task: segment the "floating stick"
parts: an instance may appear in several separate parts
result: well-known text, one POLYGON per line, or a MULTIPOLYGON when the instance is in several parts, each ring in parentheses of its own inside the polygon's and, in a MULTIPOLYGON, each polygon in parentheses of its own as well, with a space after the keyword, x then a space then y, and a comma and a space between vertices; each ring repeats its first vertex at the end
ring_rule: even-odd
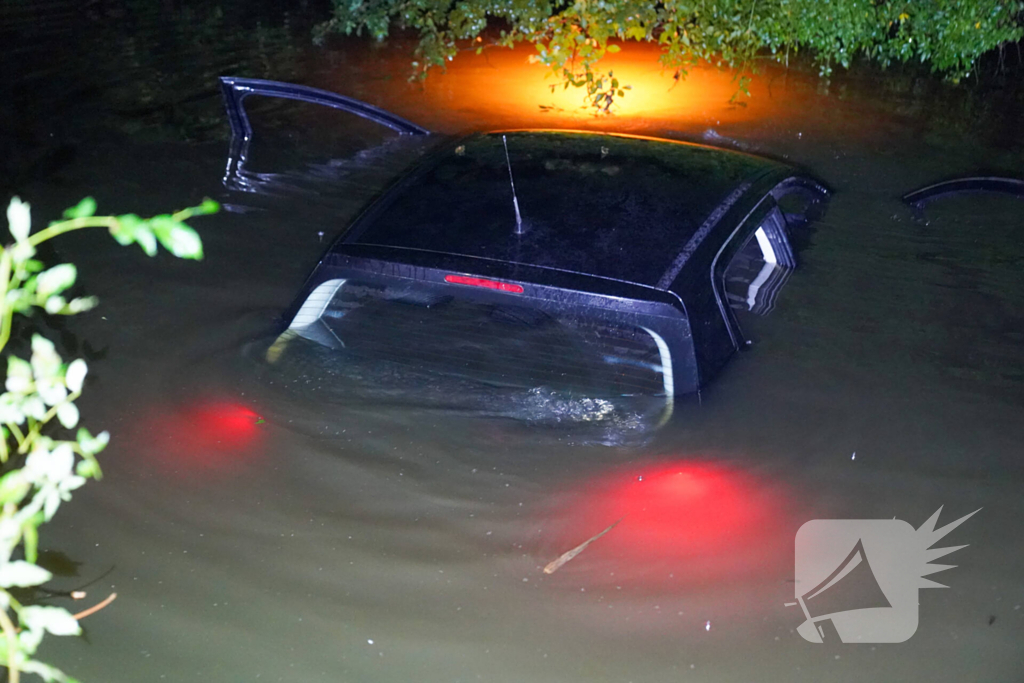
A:
POLYGON ((117 593, 111 593, 107 598, 93 606, 72 616, 77 620, 82 619, 95 613, 109 605, 117 597, 117 593))
POLYGON ((562 555, 544 567, 543 572, 546 574, 552 574, 583 551, 588 545, 606 534, 616 526, 624 518, 620 518, 605 529, 562 555))

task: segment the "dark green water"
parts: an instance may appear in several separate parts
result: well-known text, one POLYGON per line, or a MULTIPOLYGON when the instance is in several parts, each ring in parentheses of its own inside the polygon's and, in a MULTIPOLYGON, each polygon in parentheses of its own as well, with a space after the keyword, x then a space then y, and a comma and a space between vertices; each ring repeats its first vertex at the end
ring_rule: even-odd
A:
MULTIPOLYGON (((914 221, 898 196, 933 180, 982 171, 1024 177, 1024 111, 1019 90, 947 87, 904 75, 856 74, 823 86, 796 73, 774 82, 772 106, 754 101, 742 117, 716 102, 703 117, 581 120, 549 124, 705 139, 709 128, 756 151, 802 164, 836 190, 825 218, 802 241, 801 261, 772 314, 747 331, 755 341, 675 422, 642 448, 578 445, 572 433, 413 407, 331 400, 312 374, 283 379, 268 372, 252 351, 297 291, 330 237, 406 161, 398 155, 368 158, 329 198, 330 213, 304 205, 197 220, 208 257, 200 264, 145 257, 98 234, 70 236, 52 254, 78 263, 82 288, 101 297, 101 308, 59 325, 65 352, 89 358, 92 378, 82 405, 84 425, 113 432, 102 482, 85 487, 44 532, 41 544, 75 563, 54 587, 88 586, 89 602, 116 590, 117 602, 86 621, 86 639, 49 639, 41 655, 86 681, 981 681, 1019 681, 1024 674, 1024 502, 1024 232, 1020 200, 988 195, 950 199, 930 206, 927 223, 914 221), (795 633, 803 618, 794 601, 794 535, 811 519, 902 519, 917 527, 942 505, 942 523, 983 508, 944 543, 969 546, 947 560, 958 567, 932 577, 951 588, 921 590, 919 630, 905 644, 809 644, 795 633), (553 575, 541 568, 621 517, 624 521, 553 575), (680 471, 705 488, 675 492, 664 478, 680 471)), ((82 8, 58 3, 30 14, 7 7, 3 123, 3 185, 31 203, 38 226, 89 193, 108 211, 154 213, 220 195, 227 136, 214 79, 226 73, 330 85, 444 132, 512 126, 506 107, 450 97, 470 70, 414 87, 405 83, 404 55, 354 44, 318 51, 308 46, 308 21, 232 10, 186 13, 171 6, 148 14, 111 1, 82 8)), ((540 113, 520 125, 544 125, 540 113)))

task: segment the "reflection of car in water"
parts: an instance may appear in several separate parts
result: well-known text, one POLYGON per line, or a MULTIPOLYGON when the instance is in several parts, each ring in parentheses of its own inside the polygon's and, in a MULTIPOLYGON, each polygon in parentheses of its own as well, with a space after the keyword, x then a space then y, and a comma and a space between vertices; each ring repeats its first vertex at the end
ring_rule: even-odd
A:
MULTIPOLYGON (((455 404, 496 391, 528 419, 660 424, 671 416, 676 397, 698 391, 744 342, 737 315, 768 312, 795 261, 789 232, 805 223, 827 192, 819 183, 786 165, 745 154, 686 143, 629 136, 555 131, 510 131, 441 141, 366 209, 332 243, 285 316, 286 329, 266 352, 268 361, 280 364, 299 351, 330 358, 344 376, 396 391, 450 387, 445 399, 455 404)), ((252 131, 243 102, 250 94, 293 99, 346 110, 406 135, 425 135, 418 127, 367 105, 311 88, 227 77, 222 83, 234 136, 226 183, 233 190, 261 192, 275 177, 245 169, 252 131)))

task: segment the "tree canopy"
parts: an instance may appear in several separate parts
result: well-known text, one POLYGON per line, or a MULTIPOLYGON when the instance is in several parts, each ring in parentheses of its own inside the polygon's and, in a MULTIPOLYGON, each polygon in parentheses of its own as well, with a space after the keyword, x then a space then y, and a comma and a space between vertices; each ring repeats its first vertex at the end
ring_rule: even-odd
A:
POLYGON ((611 73, 600 73, 595 67, 604 54, 618 52, 622 41, 652 42, 661 47, 661 63, 681 78, 700 61, 739 69, 740 75, 753 71, 758 60, 769 59, 787 63, 792 54, 809 51, 825 76, 837 65, 848 68, 854 58, 862 56, 884 66, 897 62, 919 61, 956 82, 972 73, 983 53, 1020 40, 1024 34, 1024 0, 667 0, 651 3, 634 0, 455 0, 334 0, 333 17, 316 29, 318 40, 330 33, 366 34, 383 41, 394 28, 414 31, 420 36, 413 66, 422 74, 453 59, 461 51, 494 45, 511 47, 520 42, 535 45, 534 60, 549 67, 566 85, 584 88, 591 103, 606 110, 624 90, 611 73))

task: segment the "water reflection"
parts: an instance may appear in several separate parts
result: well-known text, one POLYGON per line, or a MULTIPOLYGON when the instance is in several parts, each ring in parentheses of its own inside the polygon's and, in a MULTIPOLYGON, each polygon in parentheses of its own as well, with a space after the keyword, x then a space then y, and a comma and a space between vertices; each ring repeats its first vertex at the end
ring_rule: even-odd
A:
POLYGON ((200 472, 207 476, 229 476, 242 465, 251 465, 253 460, 260 458, 262 449, 260 427, 265 421, 257 412, 237 399, 214 399, 198 396, 182 404, 164 402, 149 406, 137 419, 128 438, 149 465, 167 474, 183 471, 200 472))
POLYGON ((579 560, 559 571, 572 575, 560 579, 596 587, 623 586, 663 595, 688 593, 703 586, 737 584, 768 572, 783 573, 790 559, 784 538, 789 526, 783 516, 785 498, 793 496, 768 479, 760 479, 727 464, 729 459, 703 457, 664 458, 596 473, 560 496, 563 500, 554 515, 556 533, 545 533, 544 545, 561 542, 617 521, 615 528, 580 555, 579 560))

